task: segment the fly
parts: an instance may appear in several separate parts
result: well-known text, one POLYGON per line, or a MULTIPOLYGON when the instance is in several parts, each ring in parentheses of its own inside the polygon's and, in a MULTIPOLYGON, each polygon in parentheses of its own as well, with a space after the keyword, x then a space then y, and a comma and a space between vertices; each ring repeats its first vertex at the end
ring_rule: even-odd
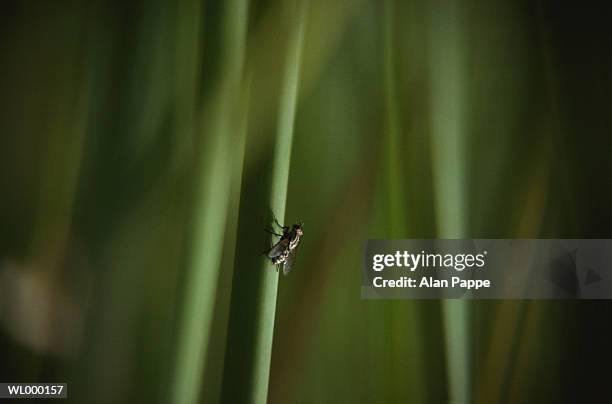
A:
POLYGON ((273 264, 277 266, 277 270, 282 266, 285 275, 289 272, 293 264, 300 239, 303 234, 303 224, 295 224, 291 226, 283 226, 275 219, 274 221, 279 228, 282 229, 282 234, 267 230, 272 234, 280 237, 279 241, 271 248, 267 255, 273 264))

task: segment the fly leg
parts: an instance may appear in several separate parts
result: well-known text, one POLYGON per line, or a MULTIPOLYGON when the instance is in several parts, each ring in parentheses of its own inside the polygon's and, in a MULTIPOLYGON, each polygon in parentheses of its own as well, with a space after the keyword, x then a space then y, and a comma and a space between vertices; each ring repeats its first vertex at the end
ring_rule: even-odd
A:
POLYGON ((281 237, 284 235, 280 234, 279 234, 275 232, 272 230, 265 228, 264 230, 269 233, 276 236, 281 237))
MULTIPOLYGON (((263 254, 267 256, 269 252, 273 247, 273 245, 270 241, 270 239, 266 239, 265 243, 264 244, 264 251, 262 251, 263 254)), ((279 234, 272 230, 268 228, 264 228, 264 232, 265 231, 270 234, 282 238, 283 234, 279 234)))
POLYGON ((283 229, 283 232, 287 231, 289 228, 289 226, 284 226, 280 224, 276 218, 274 218, 274 221, 277 226, 282 229, 283 229))

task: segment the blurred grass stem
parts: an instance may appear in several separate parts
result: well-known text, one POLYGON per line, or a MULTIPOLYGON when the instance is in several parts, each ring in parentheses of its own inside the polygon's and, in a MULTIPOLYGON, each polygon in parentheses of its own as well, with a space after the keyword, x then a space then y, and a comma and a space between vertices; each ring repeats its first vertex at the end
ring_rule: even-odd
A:
MULTIPOLYGON (((435 1, 430 6, 431 97, 432 135, 432 157, 436 216, 438 237, 443 238, 462 238, 466 236, 466 170, 465 163, 468 159, 465 150, 466 143, 464 127, 464 106, 465 100, 464 83, 466 78, 463 57, 465 53, 464 46, 465 27, 460 5, 457 1, 446 3, 435 1)), ((469 377, 471 369, 469 343, 469 309, 468 302, 464 300, 444 300, 442 307, 442 314, 445 331, 449 396, 450 402, 471 402, 470 382, 469 377)))
MULTIPOLYGON (((211 331, 219 271, 221 262, 231 187, 231 180, 235 167, 242 167, 231 162, 243 158, 243 147, 236 147, 235 137, 241 132, 236 130, 242 120, 235 117, 242 111, 239 104, 245 44, 248 5, 247 0, 238 0, 226 4, 224 24, 224 51, 221 56, 225 74, 206 116, 209 121, 205 129, 207 134, 202 161, 194 224, 194 240, 190 265, 187 270, 177 347, 177 352, 171 392, 172 403, 197 403, 211 331)), ((243 140, 238 139, 238 144, 242 144, 243 140)))

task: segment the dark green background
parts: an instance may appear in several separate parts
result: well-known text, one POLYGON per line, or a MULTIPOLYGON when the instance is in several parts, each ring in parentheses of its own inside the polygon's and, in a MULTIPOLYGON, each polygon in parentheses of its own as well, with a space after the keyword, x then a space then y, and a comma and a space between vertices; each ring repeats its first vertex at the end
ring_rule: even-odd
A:
MULTIPOLYGON (((293 272, 280 280, 269 391, 270 403, 433 403, 456 402, 550 403, 601 402, 609 393, 606 369, 612 362, 612 305, 606 302, 570 301, 476 301, 465 303, 456 318, 441 301, 360 301, 360 283, 363 240, 370 238, 608 238, 612 236, 612 146, 610 14, 602 3, 551 1, 368 1, 318 0, 308 4, 288 193, 286 222, 305 222, 305 234, 293 272), (450 381, 462 380, 464 392, 457 397, 450 381)), ((206 194, 206 150, 214 136, 235 136, 214 131, 215 107, 229 97, 221 83, 229 75, 227 66, 240 59, 243 109, 235 118, 247 121, 245 155, 234 154, 239 173, 220 172, 218 179, 235 184, 229 195, 221 265, 199 271, 219 271, 210 337, 200 388, 201 402, 217 402, 228 390, 241 389, 240 360, 241 338, 249 339, 249 317, 227 337, 228 312, 242 313, 243 306, 229 308, 231 292, 249 294, 248 285, 232 288, 234 277, 254 270, 233 254, 238 233, 238 251, 265 249, 265 227, 270 217, 265 201, 288 38, 292 2, 249 0, 245 46, 230 50, 225 29, 232 24, 231 1, 3 1, 0 10, 0 374, 1 382, 67 381, 71 402, 168 402, 187 269, 198 246, 192 235, 199 216, 197 195, 206 194), (233 356, 232 365, 224 370, 224 358, 233 356)))

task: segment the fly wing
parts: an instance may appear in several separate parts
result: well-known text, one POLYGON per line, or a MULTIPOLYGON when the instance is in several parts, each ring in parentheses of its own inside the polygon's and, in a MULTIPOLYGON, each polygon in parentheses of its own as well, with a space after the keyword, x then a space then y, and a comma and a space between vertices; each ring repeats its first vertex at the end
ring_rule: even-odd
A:
POLYGON ((297 250, 296 246, 289 254, 283 265, 283 274, 286 275, 289 273, 292 267, 295 260, 297 250))
POLYGON ((274 258, 280 255, 287 249, 289 244, 289 240, 287 238, 283 238, 277 243, 273 246, 268 254, 269 259, 270 258, 274 258))

